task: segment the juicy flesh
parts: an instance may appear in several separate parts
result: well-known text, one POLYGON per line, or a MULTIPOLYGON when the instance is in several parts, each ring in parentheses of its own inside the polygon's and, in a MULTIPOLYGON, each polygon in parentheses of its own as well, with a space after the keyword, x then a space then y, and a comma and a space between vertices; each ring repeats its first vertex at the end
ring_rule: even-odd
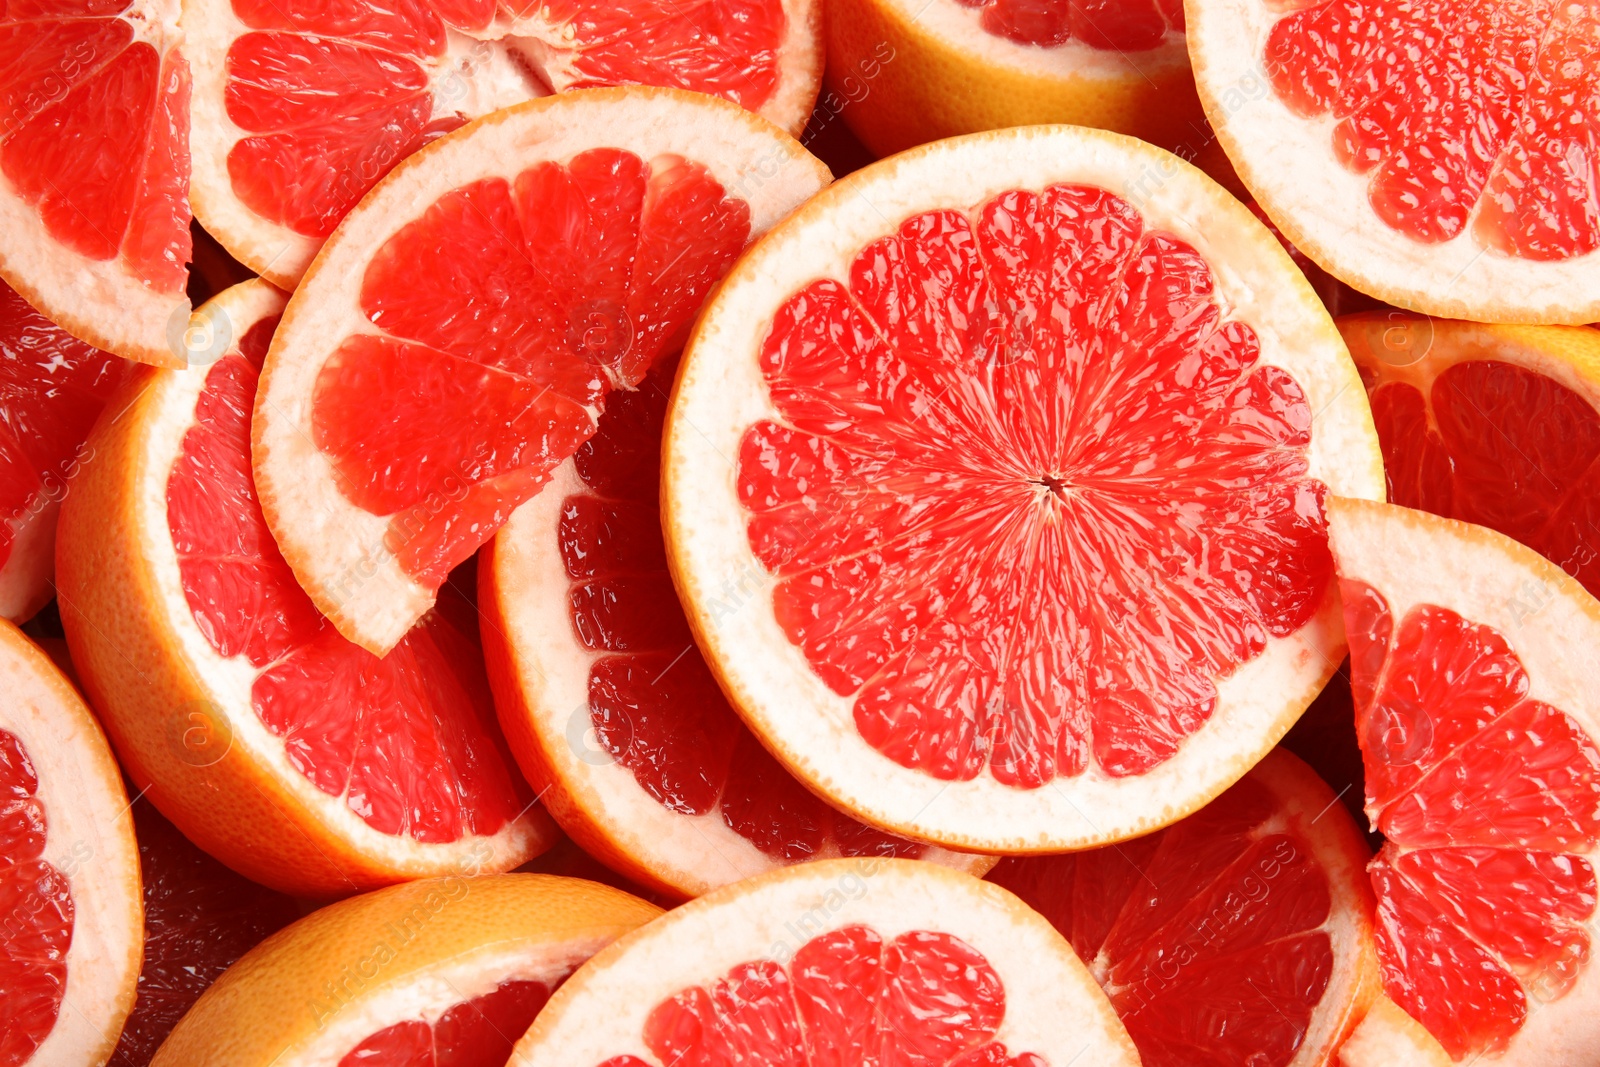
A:
POLYGON ((1043 47, 1058 47, 1075 38, 1097 49, 1125 52, 1147 50, 1160 45, 1169 31, 1182 32, 1185 24, 1181 0, 1050 0, 957 0, 962 6, 981 9, 980 24, 986 32, 1018 44, 1043 47))
MULTIPOLYGON (((663 1064, 691 1063, 717 1067, 757 1063, 780 1067, 808 1067, 860 1063, 901 1064, 936 1067, 1045 1067, 1048 1061, 1030 1052, 1014 1054, 993 1039, 1005 1016, 1005 992, 1001 978, 984 956, 960 939, 942 932, 912 931, 887 940, 869 926, 853 924, 816 937, 801 946, 787 967, 770 960, 750 960, 707 987, 692 986, 657 1004, 644 1025, 643 1042, 663 1064)), ((600 1067, 650 1067, 639 1056, 623 1055, 606 1060, 600 1067)))
POLYGON ((39 786, 37 773, 20 738, 8 731, 0 730, 0 914, 7 918, 0 926, 0 1067, 19 1067, 29 1061, 55 1025, 62 1006, 67 978, 66 957, 72 940, 75 912, 67 876, 43 858, 48 832, 47 815, 36 795, 39 786))
POLYGON ((507 981, 489 993, 449 1008, 436 1021, 410 1020, 391 1025, 370 1035, 339 1060, 338 1067, 505 1067, 513 1047, 551 996, 551 989, 541 981, 507 981))
POLYGON ((1334 118, 1332 149, 1341 165, 1367 175, 1370 206, 1388 226, 1422 243, 1447 241, 1469 230, 1480 245, 1503 255, 1543 261, 1564 260, 1600 248, 1600 85, 1592 73, 1600 59, 1600 13, 1590 4, 1548 0, 1326 0, 1293 10, 1273 26, 1262 59, 1278 97, 1299 116, 1334 118))
POLYGON ((1331 911, 1328 877, 1298 832, 1270 827, 1279 809, 1268 789, 1247 777, 1203 810, 1160 832, 1120 845, 1060 856, 1005 859, 988 875, 1040 912, 1067 938, 1101 983, 1148 1067, 1190 1067, 1197 1063, 1284 1067, 1293 1061, 1332 977, 1333 951, 1326 927, 1331 911))
POLYGON ((571 583, 568 606, 578 641, 597 655, 590 668, 588 696, 591 719, 601 748, 632 773, 639 786, 656 802, 674 812, 700 817, 716 810, 727 825, 776 861, 798 861, 836 850, 845 855, 920 856, 923 847, 868 828, 831 809, 796 782, 757 741, 732 710, 695 645, 668 573, 658 509, 660 439, 676 360, 653 369, 637 390, 614 393, 595 434, 575 455, 576 470, 588 489, 564 499, 559 530, 562 558, 571 583))
POLYGON ((187 65, 175 47, 162 55, 149 41, 135 40, 135 23, 150 16, 140 3, 102 0, 7 0, 0 8, 0 165, 13 194, 36 211, 49 235, 67 249, 91 260, 121 259, 126 270, 159 294, 182 293, 190 251, 188 192, 189 75, 187 65))
POLYGON ((1543 1004, 1566 994, 1589 959, 1592 942, 1584 923, 1596 912, 1596 876, 1588 855, 1600 841, 1600 750, 1574 719, 1559 709, 1528 697, 1529 677, 1501 632, 1437 606, 1415 605, 1397 622, 1381 592, 1357 580, 1341 580, 1351 651, 1357 730, 1366 769, 1366 811, 1387 842, 1369 868, 1378 899, 1377 946, 1386 992, 1458 1058, 1502 1050, 1528 1019, 1530 1000, 1543 1004))
POLYGON ((737 477, 752 551, 777 578, 772 600, 777 621, 823 683, 852 701, 860 735, 894 761, 944 779, 972 779, 987 767, 1000 782, 1025 788, 1084 772, 1092 760, 1109 775, 1137 775, 1170 758, 1216 709, 1215 681, 1261 653, 1270 638, 1295 632, 1323 602, 1331 570, 1319 483, 1307 475, 1312 412, 1299 385, 1282 369, 1258 363, 1259 345, 1249 325, 1221 320, 1207 261, 1175 236, 1146 230, 1135 208, 1101 189, 1058 185, 1041 192, 1009 191, 967 214, 947 210, 918 216, 856 256, 848 285, 825 279, 802 289, 778 311, 760 357, 778 419, 754 423, 742 438, 737 477))
POLYGON ((382 660, 344 639, 312 606, 276 547, 255 495, 249 455, 251 410, 260 361, 274 322, 252 326, 237 354, 226 356, 212 368, 167 485, 168 516, 187 602, 203 634, 222 658, 241 657, 258 670, 250 691, 253 708, 269 731, 284 741, 288 761, 324 793, 340 798, 373 829, 427 843, 451 842, 469 835, 494 835, 526 806, 496 727, 470 606, 455 597, 447 597, 382 660))
POLYGON ((1600 500, 1600 412, 1583 396, 1538 372, 1499 360, 1469 360, 1448 365, 1424 390, 1407 381, 1379 382, 1371 391, 1371 407, 1383 452, 1391 502, 1495 529, 1535 549, 1582 583, 1591 593, 1600 594, 1600 500))
POLYGON ((124 378, 125 362, 73 338, 27 304, 17 293, 0 281, 0 568, 10 559, 16 526, 63 496, 67 478, 76 470, 86 436, 109 396, 124 378))
POLYGON ((361 308, 380 332, 345 337, 318 373, 311 417, 316 445, 333 460, 342 490, 357 507, 390 519, 386 545, 419 583, 435 588, 502 525, 591 434, 606 390, 638 384, 658 356, 677 350, 704 297, 747 241, 750 221, 748 204, 728 196, 703 166, 672 155, 648 161, 617 149, 593 149, 562 163, 539 163, 510 180, 486 178, 447 193, 389 239, 366 267, 361 308))
POLYGON ((315 0, 288 11, 262 0, 234 0, 233 9, 248 29, 228 47, 225 99, 228 116, 245 134, 229 149, 227 162, 234 195, 260 217, 309 237, 326 238, 346 212, 399 161, 435 137, 508 100, 474 89, 474 70, 491 66, 490 51, 504 51, 524 74, 513 94, 528 99, 555 90, 632 83, 682 88, 718 95, 756 111, 772 97, 779 79, 778 51, 788 24, 780 0, 714 0, 687 6, 670 0, 628 0, 624 3, 566 0, 543 4, 412 0, 396 5, 366 0, 315 0))

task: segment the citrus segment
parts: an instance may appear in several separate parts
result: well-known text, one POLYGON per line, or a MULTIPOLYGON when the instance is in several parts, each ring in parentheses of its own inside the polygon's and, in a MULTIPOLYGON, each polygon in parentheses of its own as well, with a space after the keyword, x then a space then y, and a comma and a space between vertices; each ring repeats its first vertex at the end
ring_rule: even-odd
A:
POLYGON ((526 1030, 551 994, 545 983, 533 981, 514 981, 501 984, 493 991, 447 1009, 433 1025, 417 1019, 394 1024, 371 1035, 339 1060, 338 1067, 503 1067, 517 1038, 526 1030))

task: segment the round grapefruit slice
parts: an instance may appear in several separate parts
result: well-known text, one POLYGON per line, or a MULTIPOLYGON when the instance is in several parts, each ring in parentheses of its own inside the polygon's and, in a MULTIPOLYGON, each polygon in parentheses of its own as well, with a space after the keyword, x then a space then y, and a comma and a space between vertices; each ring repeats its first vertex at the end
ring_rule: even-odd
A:
POLYGON ((553 474, 550 485, 520 509, 480 555, 479 576, 483 642, 504 733, 547 810, 590 851, 630 878, 672 894, 693 896, 783 864, 829 856, 897 855, 944 863, 981 875, 994 859, 948 852, 881 833, 835 811, 796 782, 752 736, 728 704, 695 645, 671 584, 659 526, 658 495, 661 432, 676 360, 657 365, 635 390, 614 393, 593 437, 553 474))
POLYGON ((133 1003, 142 943, 139 865, 126 793, 104 734, 76 691, 50 660, 12 625, 0 619, 0 676, 4 676, 7 697, 0 709, 0 917, 0 1063, 10 1067, 85 1067, 106 1062, 133 1003))
POLYGON ((776 127, 728 102, 674 90, 635 88, 575 91, 498 112, 423 150, 389 175, 345 222, 291 300, 266 361, 254 422, 254 473, 269 525, 288 563, 318 608, 351 640, 382 655, 426 612, 449 569, 470 557, 592 432, 607 390, 637 384, 657 357, 676 352, 705 295, 746 245, 829 179, 825 168, 776 127))
POLYGON ((46 318, 0 281, 0 616, 20 623, 31 617, 53 597, 55 525, 66 483, 86 457, 85 439, 109 396, 125 378, 129 364, 78 340, 46 318))
POLYGON ((1600 848, 1600 687, 1593 669, 1593 649, 1600 646, 1600 604, 1554 564, 1494 531, 1399 507, 1355 501, 1329 501, 1329 523, 1349 634, 1357 735, 1364 755, 1367 816, 1387 841, 1369 868, 1378 901, 1377 948, 1386 993, 1459 1061, 1524 1065, 1585 1063, 1600 1045, 1600 971, 1591 960, 1597 930, 1595 857, 1600 848))
POLYGON ((1320 778, 1296 757, 1278 748, 1208 807, 1163 830, 1120 845, 1058 856, 1005 858, 988 876, 1043 914, 1066 937, 1100 983, 1139 1050, 1143 1067, 1182 1067, 1199 1062, 1248 1064, 1252 1067, 1321 1067, 1368 1008, 1379 986, 1372 940, 1372 895, 1363 870, 1371 854, 1350 815, 1320 778))
POLYGON ((233 255, 269 280, 291 290, 340 220, 398 161, 442 134, 501 107, 573 88, 642 83, 724 96, 798 135, 817 95, 821 71, 820 0, 712 0, 687 6, 663 0, 450 3, 421 0, 398 7, 373 0, 297 4, 292 12, 258 0, 186 0, 184 11, 188 55, 194 66, 194 208, 202 223, 233 255))
POLYGON ((1067 122, 1110 129, 1172 147, 1206 129, 1189 71, 1182 3, 1171 0, 1133 0, 1045 3, 1029 0, 830 0, 825 28, 828 56, 826 109, 837 112, 866 145, 881 156, 944 137, 1018 125, 1067 122))
POLYGON ((235 340, 212 366, 149 373, 114 400, 89 442, 95 457, 84 465, 64 503, 59 542, 59 602, 74 661, 131 777, 190 839, 239 873, 290 894, 323 898, 404 879, 464 871, 510 869, 554 842, 557 832, 522 783, 495 725, 469 603, 450 595, 384 660, 348 643, 312 608, 273 544, 252 489, 249 462, 249 414, 258 366, 285 298, 266 283, 255 280, 227 290, 202 309, 205 319, 229 326, 235 340))
POLYGON ((1245 184, 1294 245, 1344 282, 1392 304, 1435 315, 1494 322, 1585 323, 1600 317, 1600 218, 1595 63, 1600 51, 1600 15, 1591 4, 1512 0, 1465 4, 1434 0, 1323 0, 1286 4, 1260 0, 1197 0, 1188 9, 1188 42, 1201 100, 1222 144, 1245 184))
POLYGON ((178 45, 178 0, 19 0, 0 11, 0 241, 0 276, 37 308, 82 341, 136 360, 179 366, 190 304, 184 292, 190 249, 188 181, 189 74, 178 45))
POLYGON ((660 909, 620 891, 591 882, 543 875, 506 874, 434 879, 383 889, 326 907, 278 933, 244 956, 201 997, 157 1053, 152 1067, 416 1067, 503 1067, 513 1046, 557 986, 583 961, 622 935, 660 914, 660 909))
POLYGON ((1137 1055, 1107 1001, 1070 947, 1038 914, 998 887, 934 864, 896 858, 834 859, 784 868, 715 891, 620 939, 577 970, 518 1044, 507 1067, 646 1067, 690 1063, 833 1064, 898 1063, 948 1067, 1064 1067, 1074 1060, 1117 1067, 1138 1064, 1137 1055))
POLYGON ((1011 852, 1073 850, 1150 831, 1205 805, 1271 749, 1332 673, 1343 651, 1320 501, 1324 491, 1380 496, 1383 476, 1364 396, 1330 319, 1282 248, 1242 205, 1177 157, 1119 135, 1065 126, 986 133, 926 146, 851 175, 810 202, 741 259, 701 318, 681 371, 666 431, 664 524, 674 576, 709 662, 752 729, 801 780, 871 825, 961 850, 1011 852), (1147 188, 1142 176, 1169 166, 1173 177, 1147 188))
POLYGON ((1544 554, 1595 595, 1600 595, 1600 331, 1577 327, 1488 325, 1389 312, 1358 315, 1336 320, 1366 383, 1384 457, 1391 502, 1495 529, 1544 554))

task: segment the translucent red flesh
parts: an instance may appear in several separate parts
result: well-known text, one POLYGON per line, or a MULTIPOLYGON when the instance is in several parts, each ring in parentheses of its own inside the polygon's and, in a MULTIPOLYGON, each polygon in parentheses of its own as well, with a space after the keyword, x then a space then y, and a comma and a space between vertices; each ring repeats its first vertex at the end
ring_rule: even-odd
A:
POLYGON ((1100 50, 1141 51, 1156 47, 1170 30, 1182 32, 1184 28, 1182 4, 1177 0, 1074 0, 1070 4, 1059 0, 956 0, 964 6, 981 9, 980 25, 990 34, 1024 45, 1056 47, 1076 39, 1100 50))
POLYGON ((157 1048, 196 1000, 229 966, 267 936, 297 918, 301 912, 293 900, 242 878, 196 848, 145 800, 133 806, 142 877, 145 931, 144 954, 134 1009, 126 1021, 108 1067, 147 1067, 157 1048))
POLYGON ((1248 1064, 1254 1067, 1282 1067, 1292 1062, 1329 984, 1333 966, 1332 944, 1324 928, 1332 907, 1327 875, 1298 833, 1268 830, 1264 824, 1278 813, 1278 804, 1265 788, 1247 777, 1203 810, 1162 831, 1121 845, 1054 857, 1006 858, 988 875, 1042 913, 1067 938, 1103 984, 1147 1067, 1248 1064))
POLYGON ((36 210, 50 236, 74 252, 95 261, 121 257, 130 272, 157 292, 179 295, 184 285, 190 250, 188 194, 188 67, 175 48, 163 56, 148 42, 135 41, 126 3, 85 2, 73 3, 10 3, 0 10, 0 102, 5 118, 0 124, 0 166, 14 194, 36 210))
MULTIPOLYGON (((868 926, 854 924, 813 938, 799 948, 787 965, 764 959, 740 964, 708 987, 690 987, 659 1003, 644 1024, 643 1042, 663 1063, 718 1067, 757 1063, 777 1067, 828 1067, 859 1062, 901 1067, 1045 1067, 1045 1060, 1031 1053, 1012 1054, 993 1039, 1005 1015, 1005 991, 1000 977, 983 955, 956 937, 940 932, 912 931, 888 941, 868 926)), ((643 1060, 631 1055, 610 1058, 599 1067, 646 1067, 643 1060)))
POLYGON ((188 605, 207 639, 222 657, 242 657, 259 670, 250 692, 254 709, 271 733, 283 739, 290 763, 325 793, 340 798, 374 829, 424 842, 445 842, 498 832, 526 806, 496 727, 470 606, 450 594, 382 660, 343 639, 314 609, 277 549, 255 497, 249 454, 251 408, 258 371, 244 355, 229 355, 213 366, 167 486, 168 516, 188 605))
POLYGON ((619 149, 593 149, 562 163, 537 163, 510 181, 491 177, 447 193, 392 236, 367 265, 361 307, 382 335, 360 334, 344 339, 317 376, 312 415, 316 443, 336 465, 342 489, 359 508, 389 518, 388 547, 417 581, 435 588, 453 566, 467 558, 587 439, 607 388, 638 384, 656 358, 679 347, 698 306, 749 237, 749 205, 728 196, 702 165, 669 155, 646 161, 619 149))
POLYGON ((1536 260, 1561 260, 1593 251, 1600 242, 1600 87, 1591 74, 1600 58, 1600 17, 1591 5, 1542 0, 1323 0, 1283 16, 1270 33, 1263 60, 1279 99, 1303 117, 1334 117, 1333 150, 1342 165, 1370 176, 1369 199, 1374 210, 1387 225, 1423 243, 1449 240, 1472 226, 1475 240, 1499 253, 1536 260))
POLYGON ((853 702, 861 736, 895 761, 945 779, 971 779, 987 767, 1000 782, 1027 788, 1084 771, 1091 759, 1112 776, 1139 774, 1168 759, 1215 710, 1216 681, 1307 621, 1323 599, 1331 571, 1319 484, 1306 474, 1312 414, 1300 386, 1283 370, 1260 363, 1252 329, 1220 318, 1208 263, 1192 248, 1168 234, 1147 231, 1133 206, 1097 188, 1061 186, 1005 193, 969 214, 946 210, 918 216, 856 256, 848 287, 829 279, 811 284, 782 306, 762 347, 762 368, 780 420, 756 422, 742 439, 737 480, 753 551, 776 576, 775 617, 824 683, 853 702))
POLYGON ((35 310, 4 283, 0 281, 0 568, 10 557, 16 526, 63 496, 67 480, 81 460, 85 438, 110 394, 125 377, 125 362, 73 338, 35 310))
POLYGON ((613 393, 595 434, 573 457, 588 491, 569 495, 563 503, 558 539, 570 584, 569 605, 576 635, 585 648, 598 652, 589 673, 589 710, 599 743, 612 758, 630 770, 641 788, 667 809, 696 816, 718 810, 725 823, 775 860, 794 861, 815 857, 832 845, 846 855, 921 855, 923 847, 868 828, 834 811, 797 783, 752 736, 730 707, 693 641, 668 573, 657 505, 661 436, 676 359, 655 368, 635 390, 613 393))
POLYGON ((552 990, 539 981, 507 981, 489 993, 449 1008, 433 1024, 420 1020, 404 1021, 375 1032, 341 1058, 337 1067, 504 1067, 513 1047, 548 1000, 552 990))
POLYGON ((39 787, 37 773, 19 737, 0 729, 0 917, 0 1020, 0 1067, 17 1067, 30 1061, 55 1024, 62 1005, 67 978, 66 957, 72 940, 75 910, 67 877, 43 857, 48 833, 47 814, 36 795, 39 787))
POLYGON ((1502 1050, 1527 1019, 1529 996, 1543 1003, 1565 994, 1589 956, 1590 940, 1585 924, 1596 908, 1596 878, 1587 854, 1600 842, 1600 751, 1572 716, 1527 696, 1530 682, 1517 655, 1498 631, 1437 606, 1413 606, 1397 625, 1381 592, 1348 578, 1341 583, 1351 644, 1358 734, 1366 766, 1367 810, 1388 841, 1370 868, 1379 899, 1377 948, 1389 996, 1429 1029, 1455 1058, 1502 1050))
MULTIPOLYGON (((237 37, 228 50, 225 98, 229 118, 246 134, 229 149, 228 166, 233 191, 248 208, 263 218, 310 237, 326 237, 354 204, 399 161, 431 139, 475 117, 462 76, 445 66, 448 28, 490 40, 502 31, 490 24, 496 18, 533 18, 537 39, 512 37, 480 48, 509 48, 517 65, 537 68, 541 79, 556 90, 634 83, 683 88, 724 97, 755 111, 772 98, 779 80, 778 52, 788 26, 781 0, 712 0, 687 6, 670 0, 628 0, 624 3, 566 0, 537 4, 475 0, 409 0, 396 5, 368 0, 320 0, 284 12, 261 0, 234 0, 233 9, 252 31, 237 37)), ((545 91, 529 80, 529 98, 545 91)))
POLYGON ((1540 552, 1600 596, 1600 446, 1600 412, 1580 394, 1537 372, 1500 360, 1471 360, 1450 365, 1433 381, 1427 396, 1407 381, 1382 383, 1371 392, 1372 411, 1383 451, 1392 502, 1496 529, 1540 552))

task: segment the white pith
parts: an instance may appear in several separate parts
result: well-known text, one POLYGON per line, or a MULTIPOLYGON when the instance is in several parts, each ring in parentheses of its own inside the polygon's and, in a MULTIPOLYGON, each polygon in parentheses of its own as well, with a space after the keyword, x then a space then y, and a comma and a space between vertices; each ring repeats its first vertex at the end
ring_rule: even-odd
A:
POLYGON ((713 984, 737 964, 766 958, 784 962, 812 937, 853 924, 868 924, 888 941, 907 931, 922 930, 954 934, 984 956, 1004 983, 1007 1011, 995 1037, 1013 1055, 1034 1051, 1052 1067, 1076 1063, 1110 1067, 1134 1067, 1139 1059, 1109 1003, 1065 941, 1041 917, 1000 887, 917 860, 826 860, 795 866, 717 891, 681 907, 601 951, 567 981, 516 1048, 506 1067, 594 1067, 610 1057, 631 1054, 652 1065, 660 1062, 642 1043, 644 1021, 657 1004, 688 986, 713 984))
POLYGON ((1217 796, 1271 747, 1320 688, 1343 654, 1343 633, 1333 589, 1312 620, 1219 682, 1216 712, 1171 758, 1144 775, 1117 779, 1094 767, 1028 791, 997 783, 987 770, 969 782, 946 782, 896 764, 863 741, 853 724, 852 700, 828 689, 778 625, 771 610, 772 579, 749 548, 732 462, 746 426, 776 416, 757 357, 773 313, 787 298, 818 277, 845 279, 854 254, 916 213, 942 208, 973 209, 1001 191, 1075 181, 1104 187, 1140 207, 1148 229, 1163 229, 1191 243, 1211 265, 1224 318, 1251 324, 1261 341, 1261 362, 1286 369, 1302 387, 1314 413, 1309 472, 1338 494, 1380 498, 1384 476, 1364 392, 1337 332, 1300 274, 1267 230, 1211 180, 1168 153, 1118 135, 1072 127, 1037 127, 958 138, 912 151, 845 179, 818 197, 749 253, 704 311, 680 373, 664 451, 665 519, 678 587, 708 656, 735 704, 759 735, 803 780, 864 820, 919 839, 979 851, 1022 852, 1074 849, 1120 840, 1168 824, 1217 796))
POLYGON ((1307 120, 1293 113, 1276 95, 1262 65, 1263 50, 1273 25, 1289 11, 1261 0, 1187 0, 1187 35, 1197 86, 1209 120, 1243 181, 1288 239, 1325 269, 1358 289, 1395 304, 1435 315, 1500 322, 1582 323, 1600 319, 1600 253, 1547 262, 1510 257, 1483 247, 1473 235, 1471 219, 1455 239, 1427 245, 1397 231, 1377 217, 1368 200, 1369 174, 1357 174, 1335 159, 1331 136, 1338 121, 1330 114, 1307 120))
MULTIPOLYGON (((1355 501, 1332 501, 1329 506, 1330 534, 1340 577, 1372 585, 1386 599, 1396 630, 1412 607, 1426 604, 1453 610, 1469 621, 1494 627, 1520 658, 1529 679, 1528 699, 1545 702, 1569 714, 1595 740, 1600 743, 1600 680, 1593 670, 1594 650, 1600 646, 1600 604, 1552 563, 1496 532, 1398 507, 1355 501)), ((1527 1020, 1502 1054, 1477 1056, 1475 1063, 1529 1067, 1586 1063, 1600 1044, 1600 968, 1591 957, 1571 989, 1559 998, 1542 1002, 1530 994, 1527 1020)), ((1585 922, 1592 944, 1600 943, 1599 911, 1585 922)), ((1600 861, 1600 848, 1581 854, 1593 865, 1600 861)))
MULTIPOLYGON (((568 459, 540 493, 517 510, 495 539, 493 580, 513 676, 531 713, 531 731, 546 763, 595 826, 623 853, 643 863, 660 879, 691 896, 783 866, 729 826, 718 806, 701 816, 676 812, 662 805, 639 785, 631 770, 614 760, 593 736, 587 683, 592 664, 606 654, 587 649, 576 636, 568 605, 569 579, 558 544, 561 506, 569 494, 591 492, 568 459)), ((930 848, 922 859, 978 874, 991 865, 991 859, 930 848)), ((818 857, 838 855, 831 837, 818 857)))
MULTIPOLYGON (((142 957, 143 925, 140 871, 128 801, 110 748, 90 712, 47 658, 14 629, 0 633, 0 675, 5 678, 7 698, 0 702, 0 728, 18 737, 38 777, 36 797, 46 816, 46 838, 42 858, 68 879, 74 911, 71 939, 66 958, 66 983, 56 1023, 27 1062, 38 1067, 105 1062, 131 1004, 142 957)), ((6 919, 26 922, 25 916, 11 915, 6 919)))
POLYGON ((343 496, 331 459, 313 443, 312 395, 320 368, 348 335, 378 332, 361 311, 359 299, 366 266, 385 241, 444 194, 471 181, 497 176, 509 180, 540 160, 563 161, 594 147, 620 147, 647 161, 670 154, 703 164, 729 195, 746 200, 750 208, 752 237, 766 230, 829 180, 826 168, 778 129, 732 104, 707 96, 657 89, 575 91, 497 113, 417 153, 379 184, 342 223, 293 297, 269 351, 256 404, 253 429, 255 478, 280 547, 314 602, 349 639, 380 654, 388 651, 432 604, 434 594, 405 572, 384 543, 390 520, 362 510, 343 496))
MULTIPOLYGON (((467 835, 448 843, 426 843, 375 829, 350 808, 344 797, 326 794, 289 761, 285 740, 267 729, 252 705, 252 685, 271 665, 257 669, 244 654, 223 658, 200 629, 186 599, 167 512, 167 483, 187 431, 194 425, 196 408, 210 367, 158 373, 148 384, 148 416, 141 425, 140 462, 133 512, 143 561, 160 600, 157 608, 171 642, 164 647, 173 660, 172 674, 190 677, 211 703, 200 711, 225 725, 229 747, 247 755, 251 763, 276 781, 301 809, 300 821, 316 828, 367 861, 408 879, 481 870, 506 870, 525 860, 550 833, 542 810, 532 807, 493 835, 467 835)), ((284 295, 258 279, 227 290, 202 308, 233 323, 233 338, 240 338, 255 322, 282 309, 284 295)))
MULTIPOLYGON (((240 261, 287 291, 295 287, 324 242, 256 214, 235 195, 227 164, 228 153, 239 140, 255 135, 235 125, 226 112, 227 54, 232 42, 250 30, 235 13, 230 0, 184 0, 185 49, 193 73, 191 140, 195 210, 205 228, 240 261)), ((435 118, 456 114, 471 119, 564 89, 575 81, 569 43, 573 27, 551 23, 541 9, 522 19, 510 20, 501 15, 489 27, 471 34, 447 28, 447 51, 440 57, 409 57, 427 72, 435 118)), ((779 52, 780 81, 774 95, 757 113, 798 136, 816 94, 820 67, 813 31, 819 0, 787 0, 788 30, 779 52)))
POLYGON ((1338 1051, 1338 1067, 1451 1067, 1452 1062, 1444 1050, 1423 1027, 1387 998, 1381 996, 1338 1051))

